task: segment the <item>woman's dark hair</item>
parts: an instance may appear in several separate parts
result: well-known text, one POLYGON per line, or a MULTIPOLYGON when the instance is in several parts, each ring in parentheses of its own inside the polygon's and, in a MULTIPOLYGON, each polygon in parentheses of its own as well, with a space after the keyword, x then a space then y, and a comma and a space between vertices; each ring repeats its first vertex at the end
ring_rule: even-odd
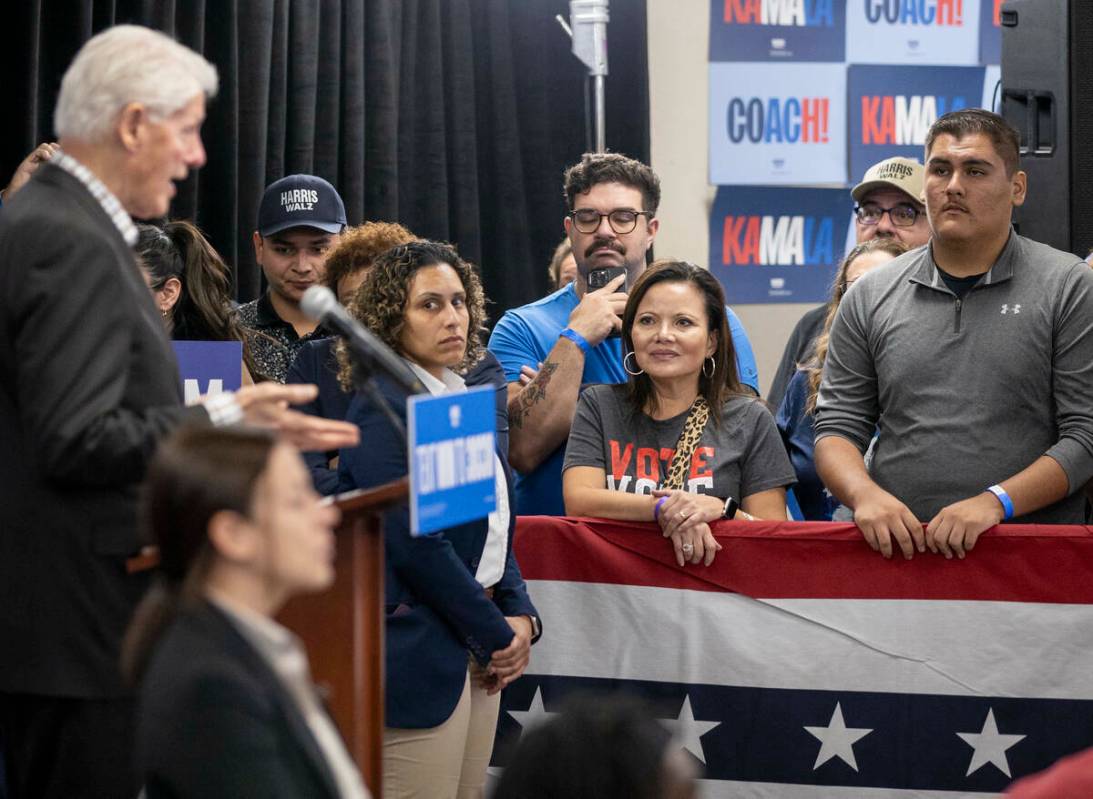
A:
POLYGON ((875 252, 881 252, 897 257, 908 251, 907 245, 895 238, 874 238, 856 245, 844 258, 837 270, 827 307, 827 311, 822 331, 816 338, 813 358, 798 367, 808 372, 809 392, 806 402, 806 412, 810 414, 814 413, 824 364, 829 346, 831 329, 840 303, 849 287, 847 280, 849 268, 860 256, 875 252))
MULTIPOLYGON (((485 298, 481 282, 475 268, 460 258, 453 246, 444 243, 420 239, 388 249, 374 261, 355 297, 348 307, 350 313, 393 349, 401 352, 400 337, 403 329, 410 285, 417 270, 439 264, 447 264, 456 271, 464 287, 469 323, 466 354, 458 369, 465 372, 480 360, 484 352, 485 298)), ((352 366, 346 346, 341 340, 336 348, 339 365, 339 381, 345 390, 353 391, 352 366)))
POLYGON ((254 488, 265 469, 277 441, 269 433, 245 428, 184 428, 161 445, 150 466, 141 491, 141 522, 159 551, 159 572, 155 584, 138 607, 123 644, 122 667, 126 678, 135 685, 144 671, 153 647, 182 604, 200 599, 213 559, 213 548, 208 537, 208 525, 214 514, 227 509, 250 517, 254 488))
POLYGON ((171 338, 175 340, 242 341, 244 361, 253 375, 257 374, 244 333, 237 320, 232 304, 230 270, 215 249, 196 226, 186 220, 177 220, 160 225, 138 224, 139 236, 135 251, 139 262, 148 273, 152 290, 157 292, 172 278, 178 279, 182 286, 178 301, 171 312, 171 338))
MULTIPOLYGON (((720 423, 722 406, 731 395, 744 393, 737 375, 735 351, 727 322, 724 295, 719 281, 707 270, 688 262, 669 260, 658 260, 646 269, 631 288, 623 315, 622 332, 624 354, 633 352, 632 330, 639 306, 647 291, 654 285, 667 282, 686 282, 695 286, 704 299, 708 330, 716 334, 717 342, 713 356, 714 367, 709 377, 701 370, 699 376, 699 393, 704 396, 709 404, 711 417, 716 425, 720 423)), ((629 397, 634 413, 640 413, 648 407, 655 407, 656 397, 651 379, 645 373, 628 378, 629 397)))
POLYGON ((636 700, 620 694, 603 697, 573 697, 561 714, 523 734, 500 779, 493 799, 602 799, 606 797, 626 797, 630 799, 664 799, 666 784, 665 763, 671 740, 669 732, 636 700))

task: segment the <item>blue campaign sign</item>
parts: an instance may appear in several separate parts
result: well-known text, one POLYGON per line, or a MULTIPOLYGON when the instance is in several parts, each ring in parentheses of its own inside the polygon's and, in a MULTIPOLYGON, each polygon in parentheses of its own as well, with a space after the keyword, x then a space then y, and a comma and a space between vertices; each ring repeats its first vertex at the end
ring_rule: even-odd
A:
POLYGON ((970 65, 978 63, 979 16, 980 0, 847 0, 847 61, 851 63, 939 65, 970 65))
POLYGON ((709 60, 713 62, 740 61, 785 61, 840 62, 844 60, 846 36, 846 0, 710 0, 710 37, 709 60))
POLYGON ((794 64, 710 63, 709 145, 710 182, 714 184, 844 184, 846 180, 846 67, 841 64, 794 64))
POLYGON ((729 305, 752 303, 819 302, 827 299, 836 268, 843 255, 851 220, 852 200, 848 189, 791 188, 722 186, 718 188, 710 219, 710 269, 723 285, 729 305))
POLYGON ((226 391, 236 391, 242 386, 242 343, 237 341, 174 341, 173 343, 182 383, 185 403, 190 404, 203 395, 214 395, 226 391))
POLYGON ((984 69, 980 67, 905 67, 852 65, 848 72, 850 183, 858 182, 870 166, 891 156, 904 156, 922 161, 925 139, 931 124, 944 113, 966 107, 978 107, 982 100, 984 85, 984 69))
POLYGON ((495 464, 495 389, 491 386, 481 386, 464 392, 437 396, 419 395, 408 397, 407 427, 410 470, 410 527, 412 535, 423 535, 487 516, 496 509, 495 464))
POLYGON ((1001 35, 1000 14, 1001 6, 1004 0, 981 0, 979 35, 979 60, 981 64, 999 65, 1001 60, 1001 35))

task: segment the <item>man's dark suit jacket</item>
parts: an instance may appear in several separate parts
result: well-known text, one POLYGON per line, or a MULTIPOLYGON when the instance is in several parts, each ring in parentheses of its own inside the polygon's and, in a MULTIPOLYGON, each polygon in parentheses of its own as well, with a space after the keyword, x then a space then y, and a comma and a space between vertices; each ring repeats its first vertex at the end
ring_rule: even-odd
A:
POLYGON ((203 408, 183 409, 175 358, 148 290, 118 229, 81 182, 49 163, 0 212, 0 691, 91 698, 115 697, 123 693, 117 662, 121 637, 148 580, 126 574, 125 559, 139 548, 135 508, 137 489, 159 439, 186 418, 209 421, 203 408))
POLYGON ((203 600, 198 606, 183 610, 156 647, 141 685, 137 739, 139 774, 144 778, 147 799, 232 799, 243 796, 267 799, 337 799, 338 793, 332 774, 299 709, 262 656, 244 638, 223 612, 203 600))

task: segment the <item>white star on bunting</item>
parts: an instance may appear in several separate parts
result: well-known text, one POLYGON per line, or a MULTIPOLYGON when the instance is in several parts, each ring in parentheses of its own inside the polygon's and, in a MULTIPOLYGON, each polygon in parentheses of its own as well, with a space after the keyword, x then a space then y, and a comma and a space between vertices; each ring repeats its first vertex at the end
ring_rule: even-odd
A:
POLYGON ((840 703, 837 703, 828 726, 824 727, 807 726, 803 728, 816 738, 821 741, 821 746, 813 768, 814 771, 833 757, 838 757, 856 771, 859 771, 853 749, 853 744, 873 731, 872 729, 858 728, 847 728, 843 716, 840 703))
POLYGON ((704 765, 706 762, 700 738, 714 728, 720 726, 721 722, 713 721, 697 721, 694 717, 689 695, 685 695, 681 709, 677 719, 660 719, 661 723, 670 731, 683 748, 695 755, 704 765))
POLYGON ((993 712, 993 708, 989 708, 981 733, 955 733, 974 749, 966 776, 970 776, 974 772, 988 763, 995 765, 1005 776, 1012 777, 1005 752, 1025 737, 1025 735, 1003 735, 999 733, 993 712))
POLYGON ((528 710, 524 711, 510 710, 506 711, 522 726, 522 732, 547 721, 558 713, 546 711, 543 702, 541 694, 541 687, 537 687, 528 710))

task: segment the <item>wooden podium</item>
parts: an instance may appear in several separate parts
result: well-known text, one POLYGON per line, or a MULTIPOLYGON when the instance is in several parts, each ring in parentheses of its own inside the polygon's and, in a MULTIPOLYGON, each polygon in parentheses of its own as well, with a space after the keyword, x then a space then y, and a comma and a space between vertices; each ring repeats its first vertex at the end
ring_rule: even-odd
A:
POLYGON ((407 483, 405 479, 376 488, 339 495, 335 501, 343 516, 337 530, 337 549, 334 585, 326 592, 291 599, 277 619, 295 632, 305 642, 314 681, 328 691, 327 705, 373 797, 382 798, 381 754, 384 712, 384 555, 381 511, 407 496, 407 483))

